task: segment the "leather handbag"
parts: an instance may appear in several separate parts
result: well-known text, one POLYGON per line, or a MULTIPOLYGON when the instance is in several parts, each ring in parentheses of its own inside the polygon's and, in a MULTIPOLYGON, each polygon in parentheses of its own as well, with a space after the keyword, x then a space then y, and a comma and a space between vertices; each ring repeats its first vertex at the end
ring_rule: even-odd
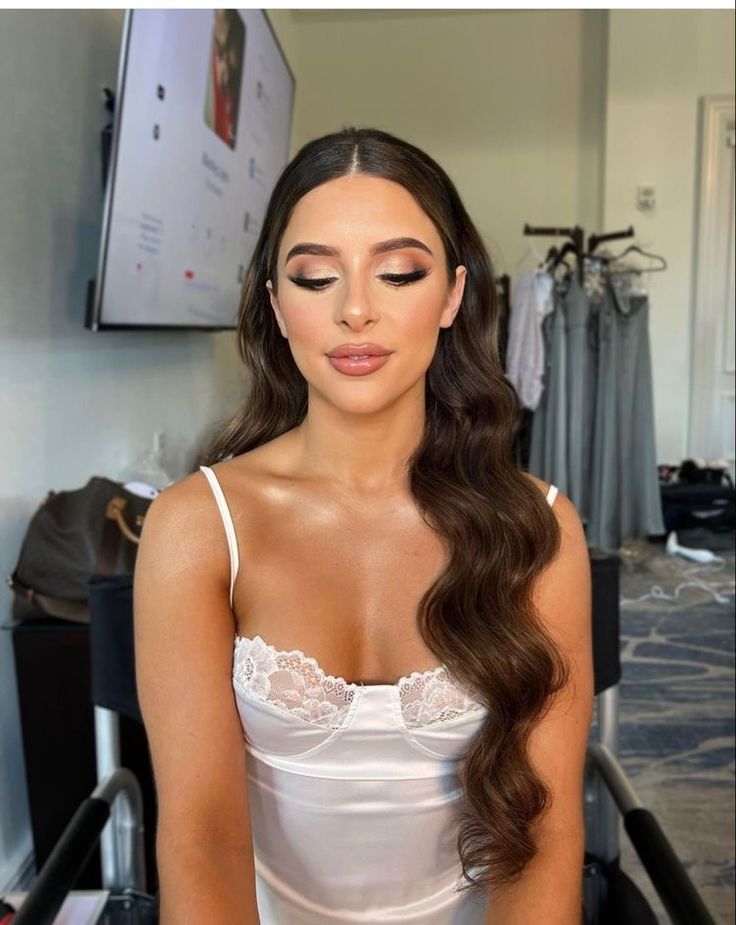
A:
POLYGON ((127 490, 122 483, 104 477, 92 476, 84 487, 68 491, 49 491, 29 522, 15 570, 5 579, 14 592, 12 611, 13 620, 41 619, 50 616, 81 623, 90 623, 89 584, 93 575, 129 574, 133 572, 143 520, 152 499, 142 497, 127 490))

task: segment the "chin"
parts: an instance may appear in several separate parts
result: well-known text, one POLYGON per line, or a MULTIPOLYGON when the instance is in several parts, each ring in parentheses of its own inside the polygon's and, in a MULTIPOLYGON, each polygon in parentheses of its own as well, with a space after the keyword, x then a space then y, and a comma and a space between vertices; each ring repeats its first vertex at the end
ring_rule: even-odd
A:
POLYGON ((390 393, 384 388, 371 387, 366 383, 358 383, 347 380, 342 386, 337 388, 331 384, 330 388, 323 388, 319 386, 309 384, 310 396, 342 413, 350 415, 369 415, 379 413, 391 406, 399 398, 397 394, 390 393))
POLYGON ((357 396, 346 399, 344 396, 331 396, 327 395, 326 397, 335 408, 347 414, 369 415, 381 412, 391 405, 395 399, 394 397, 385 395, 381 396, 374 395, 370 396, 366 395, 362 399, 357 396))

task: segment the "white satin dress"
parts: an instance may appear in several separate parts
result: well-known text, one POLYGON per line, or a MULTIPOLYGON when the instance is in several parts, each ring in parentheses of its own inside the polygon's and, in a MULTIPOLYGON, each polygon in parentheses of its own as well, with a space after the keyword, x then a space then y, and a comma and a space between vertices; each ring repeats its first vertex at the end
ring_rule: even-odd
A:
MULTIPOLYGON (((458 823, 454 814, 461 794, 456 773, 459 758, 484 721, 487 707, 477 702, 450 677, 444 666, 402 677, 396 684, 360 684, 326 674, 314 658, 297 650, 279 651, 258 635, 252 638, 235 636, 232 681, 247 753, 247 780, 255 860, 257 901, 261 925, 390 925, 483 925, 488 901, 456 890, 463 881, 457 848, 458 823)), ((239 561, 235 532, 224 494, 212 469, 202 466, 222 515, 231 558, 230 604, 239 561)), ((558 490, 551 485, 547 499, 551 505, 558 490)))

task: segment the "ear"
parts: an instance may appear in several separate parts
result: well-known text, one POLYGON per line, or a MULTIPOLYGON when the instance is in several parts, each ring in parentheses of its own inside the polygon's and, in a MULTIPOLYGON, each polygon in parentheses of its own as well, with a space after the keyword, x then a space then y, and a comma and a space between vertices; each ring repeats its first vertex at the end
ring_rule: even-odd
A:
POLYGON ((277 298, 273 291, 272 281, 269 278, 266 282, 266 287, 268 291, 271 305, 276 317, 276 319, 283 337, 288 339, 288 335, 284 321, 279 308, 277 298))
POLYGON ((450 327, 454 321, 456 315, 460 308, 464 291, 467 272, 466 266, 460 265, 456 267, 455 276, 455 281, 447 298, 447 304, 441 315, 440 326, 446 328, 450 327))

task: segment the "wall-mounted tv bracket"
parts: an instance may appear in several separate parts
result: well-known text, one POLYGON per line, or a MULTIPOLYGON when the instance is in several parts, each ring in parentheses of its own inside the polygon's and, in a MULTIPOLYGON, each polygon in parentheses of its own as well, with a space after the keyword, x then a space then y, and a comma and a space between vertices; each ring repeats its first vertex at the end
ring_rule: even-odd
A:
MULTIPOLYGON (((110 160, 111 156, 113 131, 113 119, 101 129, 102 180, 103 192, 106 187, 110 160)), ((114 117, 115 105, 115 94, 109 87, 103 86, 102 91, 105 98, 105 107, 114 117)))

